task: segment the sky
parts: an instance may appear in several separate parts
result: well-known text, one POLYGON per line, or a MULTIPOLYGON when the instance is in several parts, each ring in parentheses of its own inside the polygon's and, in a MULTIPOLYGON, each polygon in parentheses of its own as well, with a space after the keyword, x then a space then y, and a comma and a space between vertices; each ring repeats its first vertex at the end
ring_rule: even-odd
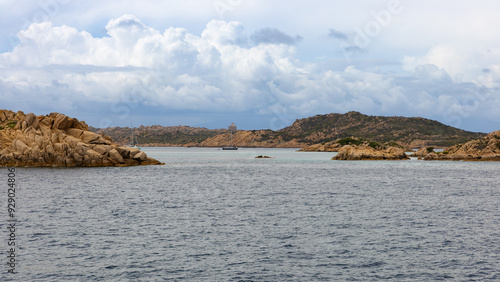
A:
POLYGON ((182 125, 212 128, 226 128, 232 121, 241 129, 278 129, 291 125, 295 119, 322 114, 355 111, 370 115, 424 117, 466 130, 482 132, 500 131, 500 0, 463 1, 361 0, 298 1, 240 0, 91 1, 76 0, 0 1, 0 108, 42 115, 57 111, 84 121, 95 127, 153 125, 173 126, 182 125))

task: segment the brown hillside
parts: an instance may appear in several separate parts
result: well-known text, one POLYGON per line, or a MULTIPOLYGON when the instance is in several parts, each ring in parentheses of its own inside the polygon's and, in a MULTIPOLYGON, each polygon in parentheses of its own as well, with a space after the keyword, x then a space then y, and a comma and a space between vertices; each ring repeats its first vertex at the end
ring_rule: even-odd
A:
MULTIPOLYGON (((266 130, 239 131, 233 135, 234 145, 241 147, 306 147, 310 145, 326 143, 349 137, 356 137, 383 143, 396 142, 405 147, 410 147, 414 148, 427 146, 446 147, 456 144, 462 143, 485 136, 486 134, 466 131, 442 124, 436 121, 422 118, 371 116, 362 114, 358 112, 349 112, 345 114, 334 114, 318 115, 311 117, 297 120, 290 126, 277 131, 266 130)), ((141 146, 193 146, 216 147, 230 145, 229 131, 225 129, 211 129, 183 126, 165 127, 157 126, 142 126, 134 129, 136 138, 141 146)), ((131 128, 125 127, 116 127, 103 129, 92 129, 98 133, 104 133, 112 137, 117 143, 128 144, 132 143, 131 128)))

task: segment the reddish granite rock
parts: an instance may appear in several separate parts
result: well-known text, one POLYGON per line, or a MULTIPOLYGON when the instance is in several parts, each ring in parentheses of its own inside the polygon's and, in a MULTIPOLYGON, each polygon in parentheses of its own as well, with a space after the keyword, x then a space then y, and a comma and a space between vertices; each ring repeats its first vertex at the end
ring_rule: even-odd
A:
POLYGON ((500 130, 498 131, 494 131, 483 138, 470 141, 464 144, 461 144, 450 147, 439 153, 431 153, 425 156, 423 160, 453 160, 460 161, 458 160, 469 161, 500 161, 500 130))
POLYGON ((339 150, 337 155, 331 159, 334 160, 408 160, 409 158, 403 149, 395 147, 381 148, 374 148, 369 146, 363 145, 355 146, 349 145, 345 145, 339 150))
POLYGON ((32 166, 36 167, 55 166, 128 166, 162 164, 158 161, 148 157, 145 153, 136 149, 115 145, 109 137, 88 131, 88 127, 86 123, 59 113, 54 113, 44 116, 37 116, 32 113, 26 114, 19 112, 15 113, 7 110, 0 110, 0 166, 32 166))

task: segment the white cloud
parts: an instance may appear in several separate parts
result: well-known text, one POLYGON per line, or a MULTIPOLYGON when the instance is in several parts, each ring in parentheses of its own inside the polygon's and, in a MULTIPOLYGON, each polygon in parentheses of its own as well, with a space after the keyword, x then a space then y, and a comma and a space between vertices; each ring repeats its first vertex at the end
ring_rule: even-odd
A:
MULTIPOLYGON (((476 46, 465 45, 463 46, 458 45, 448 46, 440 45, 430 49, 425 55, 419 57, 415 56, 405 56, 402 61, 404 69, 411 72, 416 71, 418 74, 423 67, 432 65, 440 69, 441 72, 446 72, 455 82, 465 82, 469 81, 481 85, 492 88, 499 87, 500 74, 496 71, 500 68, 500 48, 481 49, 476 46)), ((442 76, 447 76, 443 73, 442 76)))
MULTIPOLYGON (((138 105, 157 111, 188 110, 212 113, 257 113, 263 115, 274 115, 276 111, 286 111, 298 117, 323 113, 356 110, 372 114, 429 115, 456 114, 464 118, 477 114, 478 108, 485 112, 493 112, 489 107, 498 106, 498 98, 492 94, 484 98, 472 93, 482 86, 487 87, 488 93, 494 93, 500 73, 500 60, 488 61, 489 55, 474 63, 475 54, 466 57, 454 46, 437 46, 423 56, 406 56, 403 64, 409 75, 402 76, 350 66, 341 71, 335 71, 298 60, 298 37, 289 35, 275 28, 262 28, 248 34, 243 23, 212 20, 198 36, 185 29, 169 27, 163 31, 150 27, 133 15, 125 15, 109 21, 106 27, 107 36, 98 37, 69 26, 56 26, 49 22, 33 24, 17 33, 21 43, 10 51, 0 54, 0 92, 5 93, 0 99, 1 104, 20 106, 7 101, 15 96, 23 97, 22 108, 34 108, 46 111, 76 111, 83 105, 109 105, 114 110, 117 102, 138 105), (497 101, 488 105, 487 101, 497 101), (477 105, 471 99, 479 101, 477 105)), ((490 53, 496 55, 494 48, 490 53)))

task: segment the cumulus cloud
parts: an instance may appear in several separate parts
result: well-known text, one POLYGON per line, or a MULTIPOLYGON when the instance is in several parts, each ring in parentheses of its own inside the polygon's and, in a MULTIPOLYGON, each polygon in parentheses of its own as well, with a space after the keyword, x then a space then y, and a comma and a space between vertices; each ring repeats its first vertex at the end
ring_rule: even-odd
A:
POLYGON ((405 56, 403 59, 403 68, 411 72, 416 71, 423 66, 429 65, 433 65, 445 72, 456 82, 462 82, 469 81, 492 88, 496 88, 500 86, 499 82, 500 78, 497 71, 500 67, 500 51, 484 50, 473 48, 467 45, 461 46, 440 45, 431 48, 424 56, 405 56), (484 71, 485 69, 490 71, 484 71))
MULTIPOLYGON (((273 28, 259 29, 249 36, 242 23, 214 20, 209 22, 199 36, 181 28, 170 28, 160 31, 146 25, 135 16, 126 15, 109 21, 106 26, 107 36, 94 38, 89 32, 66 26, 55 26, 49 22, 33 24, 18 33, 20 44, 11 51, 0 54, 0 104, 40 112, 62 111, 67 112, 92 109, 109 109, 112 113, 121 114, 136 108, 145 112, 192 111, 216 114, 225 113, 241 113, 275 117, 299 118, 313 114, 356 110, 371 114, 430 116, 439 115, 466 117, 478 112, 490 112, 500 104, 490 88, 478 91, 479 80, 467 82, 454 80, 454 76, 461 70, 450 72, 454 55, 441 61, 431 52, 425 58, 407 57, 403 63, 409 73, 406 77, 366 70, 350 66, 340 71, 323 69, 313 64, 306 64, 298 59, 296 45, 301 37, 293 37, 273 28)), ((487 73, 481 69, 481 80, 492 83, 500 73, 500 67, 489 64, 487 73)), ((331 29, 330 36, 342 39, 344 34, 331 29)))

